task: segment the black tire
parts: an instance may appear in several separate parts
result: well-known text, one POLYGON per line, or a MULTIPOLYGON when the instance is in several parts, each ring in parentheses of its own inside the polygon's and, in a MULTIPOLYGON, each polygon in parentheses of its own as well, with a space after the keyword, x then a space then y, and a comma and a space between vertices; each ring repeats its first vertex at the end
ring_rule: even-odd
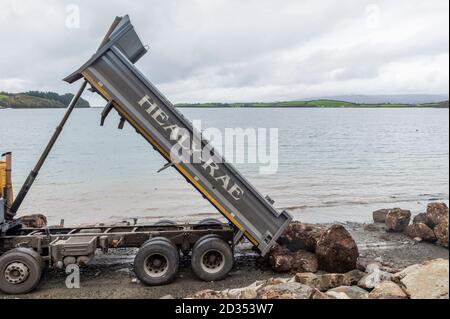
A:
POLYGON ((202 220, 197 224, 202 225, 221 225, 222 223, 222 222, 216 219, 212 218, 207 218, 202 220))
POLYGON ((160 220, 153 225, 155 226, 175 226, 177 223, 176 222, 171 220, 163 219, 164 220, 160 220))
POLYGON ((194 246, 191 259, 191 266, 193 271, 197 277, 205 281, 217 281, 226 277, 233 267, 234 262, 234 258, 232 250, 229 244, 216 235, 208 235, 199 239, 194 246))
POLYGON ((4 255, 14 252, 22 252, 28 254, 34 258, 39 264, 41 268, 41 270, 42 272, 45 268, 45 263, 40 254, 35 251, 34 249, 22 247, 18 247, 20 248, 15 248, 8 251, 3 254, 4 255))
POLYGON ((0 290, 7 294, 24 294, 29 292, 36 288, 40 281, 43 267, 42 266, 42 261, 39 255, 33 254, 34 251, 29 249, 23 250, 16 249, 6 253, 0 257, 0 290))
POLYGON ((142 245, 137 254, 134 261, 134 270, 139 280, 145 284, 153 286, 167 284, 174 280, 179 268, 179 254, 177 248, 169 241, 164 240, 158 237, 149 241, 142 245))
POLYGON ((142 244, 141 248, 151 243, 158 242, 165 242, 175 247, 176 249, 176 246, 170 241, 171 240, 165 237, 159 236, 158 237, 154 237, 148 240, 142 244))

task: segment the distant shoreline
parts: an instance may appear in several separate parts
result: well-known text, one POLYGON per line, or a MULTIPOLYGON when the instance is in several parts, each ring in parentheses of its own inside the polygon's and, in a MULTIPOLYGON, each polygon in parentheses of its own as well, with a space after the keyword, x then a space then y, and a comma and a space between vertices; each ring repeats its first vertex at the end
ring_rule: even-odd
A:
POLYGON ((401 103, 356 103, 337 100, 321 99, 317 100, 301 101, 273 102, 261 103, 260 102, 238 103, 218 103, 214 102, 210 103, 179 103, 174 106, 181 108, 285 108, 283 109, 290 108, 449 108, 449 101, 443 101, 428 103, 413 104, 401 103))
MULTIPOLYGON (((174 105, 178 108, 203 108, 212 109, 216 108, 227 109, 238 109, 242 108, 255 109, 328 109, 350 109, 354 108, 363 109, 375 109, 380 108, 387 109, 385 108, 398 109, 414 108, 419 109, 419 108, 424 109, 448 109, 450 106, 417 106, 413 105, 397 106, 379 106, 375 105, 365 106, 364 105, 358 106, 359 105, 353 106, 345 106, 341 107, 337 106, 290 106, 292 107, 286 106, 252 106, 238 107, 216 106, 180 106, 174 105)), ((94 107, 97 108, 103 108, 101 107, 94 107)))
MULTIPOLYGON (((230 103, 219 103, 215 102, 209 103, 178 103, 174 105, 178 108, 206 108, 210 109, 217 108, 252 108, 256 109, 269 108, 292 109, 292 108, 299 109, 338 108, 393 108, 436 108, 449 109, 449 101, 444 101, 431 103, 413 104, 389 103, 355 103, 343 101, 321 99, 323 100, 297 101, 275 102, 270 102, 264 103, 260 102, 230 103)), ((29 106, 23 103, 19 105, 5 104, 0 103, 0 109, 59 109, 67 107, 61 103, 56 104, 45 105, 45 101, 39 100, 40 104, 29 106)), ((103 108, 103 106, 90 106, 87 102, 83 105, 76 106, 82 108, 103 108)))
MULTIPOLYGON (((9 93, 0 91, 0 109, 63 109, 69 104, 73 97, 73 94, 68 93, 61 95, 57 93, 53 92, 30 91, 22 93, 9 93)), ((80 108, 85 108, 90 107, 90 103, 82 98, 80 98, 75 107, 80 108)))
MULTIPOLYGON (((299 106, 295 107, 281 106, 263 106, 259 107, 255 106, 238 107, 216 106, 180 106, 174 105, 178 108, 190 109, 409 109, 407 108, 416 109, 449 109, 449 106, 417 106, 413 105, 399 106, 378 106, 374 105, 368 106, 347 106, 343 107, 333 106, 324 107, 314 106, 299 106)), ((0 107, 0 110, 5 110, 9 109, 18 110, 48 109, 65 109, 65 107, 31 107, 9 108, 0 107)), ((88 107, 76 107, 82 109, 100 109, 105 107, 103 106, 92 106, 88 107)))

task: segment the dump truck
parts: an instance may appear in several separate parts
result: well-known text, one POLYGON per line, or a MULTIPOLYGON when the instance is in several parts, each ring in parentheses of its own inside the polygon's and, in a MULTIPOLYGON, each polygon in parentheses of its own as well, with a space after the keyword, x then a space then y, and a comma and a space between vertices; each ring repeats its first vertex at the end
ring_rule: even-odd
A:
POLYGON ((0 291, 11 294, 19 294, 31 291, 38 285, 43 270, 47 268, 62 268, 72 264, 87 265, 99 249, 106 252, 110 249, 126 247, 139 248, 134 261, 134 272, 142 283, 149 285, 163 285, 175 279, 178 270, 180 254, 190 257, 193 272, 202 280, 211 281, 223 279, 233 267, 234 249, 245 237, 260 255, 266 255, 286 228, 292 219, 288 212, 275 210, 272 199, 259 193, 202 135, 182 113, 136 68, 135 63, 148 52, 137 34, 127 15, 115 19, 94 55, 82 66, 63 80, 69 83, 81 81, 80 88, 73 98, 45 149, 14 199, 11 174, 12 158, 11 152, 4 154, 5 161, 0 162, 0 215, 1 232, 0 237, 0 291), (17 215, 21 205, 87 85, 105 100, 106 105, 101 114, 100 125, 102 125, 111 111, 115 110, 120 116, 119 129, 128 123, 168 162, 161 169, 174 169, 225 217, 228 222, 224 223, 214 219, 207 219, 198 223, 188 223, 180 224, 165 220, 152 224, 130 223, 123 225, 80 227, 67 227, 63 226, 38 228, 26 226, 17 215))

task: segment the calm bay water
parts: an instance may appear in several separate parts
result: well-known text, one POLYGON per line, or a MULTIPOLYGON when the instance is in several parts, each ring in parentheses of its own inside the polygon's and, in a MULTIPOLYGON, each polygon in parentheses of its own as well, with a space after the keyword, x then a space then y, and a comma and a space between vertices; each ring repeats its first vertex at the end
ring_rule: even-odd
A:
MULTIPOLYGON (((235 165, 263 194, 270 194, 277 208, 290 210, 297 219, 312 222, 354 221, 369 221, 374 209, 396 207, 410 209, 415 213, 423 211, 429 201, 449 201, 449 109, 181 109, 188 118, 202 120, 203 127, 274 127, 279 128, 279 169, 275 175, 259 175, 258 165, 242 164, 235 165)), ((74 112, 22 207, 21 213, 45 213, 52 223, 58 223, 61 218, 65 219, 66 225, 93 222, 112 222, 134 217, 152 220, 167 217, 182 221, 194 220, 219 214, 174 169, 168 169, 158 174, 155 172, 166 163, 131 127, 127 126, 122 130, 117 130, 118 116, 110 116, 104 128, 98 125, 101 109, 82 109, 74 112)), ((14 161, 13 176, 16 194, 48 140, 64 111, 46 110, 0 110, 0 152, 13 151, 14 161)))

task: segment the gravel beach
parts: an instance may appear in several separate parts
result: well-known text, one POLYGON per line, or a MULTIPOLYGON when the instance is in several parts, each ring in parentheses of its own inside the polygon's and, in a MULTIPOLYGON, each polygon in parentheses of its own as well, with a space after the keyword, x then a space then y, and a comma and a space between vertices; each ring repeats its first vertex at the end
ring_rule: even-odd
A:
MULTIPOLYGON (((64 299, 70 298, 159 298, 170 295, 176 298, 181 298, 200 290, 208 289, 219 290, 246 286, 256 281, 281 276, 272 271, 256 254, 252 252, 249 245, 243 244, 237 248, 235 267, 227 278, 218 282, 203 282, 197 279, 190 269, 188 258, 182 261, 178 278, 172 284, 156 287, 146 287, 138 282, 132 270, 132 264, 136 251, 131 249, 122 249, 112 250, 106 254, 99 253, 87 268, 82 269, 80 280, 80 288, 68 289, 65 284, 66 276, 65 272, 60 270, 49 270, 44 273, 40 284, 36 290, 26 295, 16 296, 0 295, 0 298, 43 298, 47 299, 60 298, 64 299)), ((395 269, 401 269, 410 265, 433 259, 440 258, 449 259, 449 250, 440 246, 423 242, 418 243, 405 235, 396 233, 386 233, 382 227, 367 229, 364 224, 348 222, 343 224, 357 242, 361 257, 380 258, 386 264, 395 269)))

